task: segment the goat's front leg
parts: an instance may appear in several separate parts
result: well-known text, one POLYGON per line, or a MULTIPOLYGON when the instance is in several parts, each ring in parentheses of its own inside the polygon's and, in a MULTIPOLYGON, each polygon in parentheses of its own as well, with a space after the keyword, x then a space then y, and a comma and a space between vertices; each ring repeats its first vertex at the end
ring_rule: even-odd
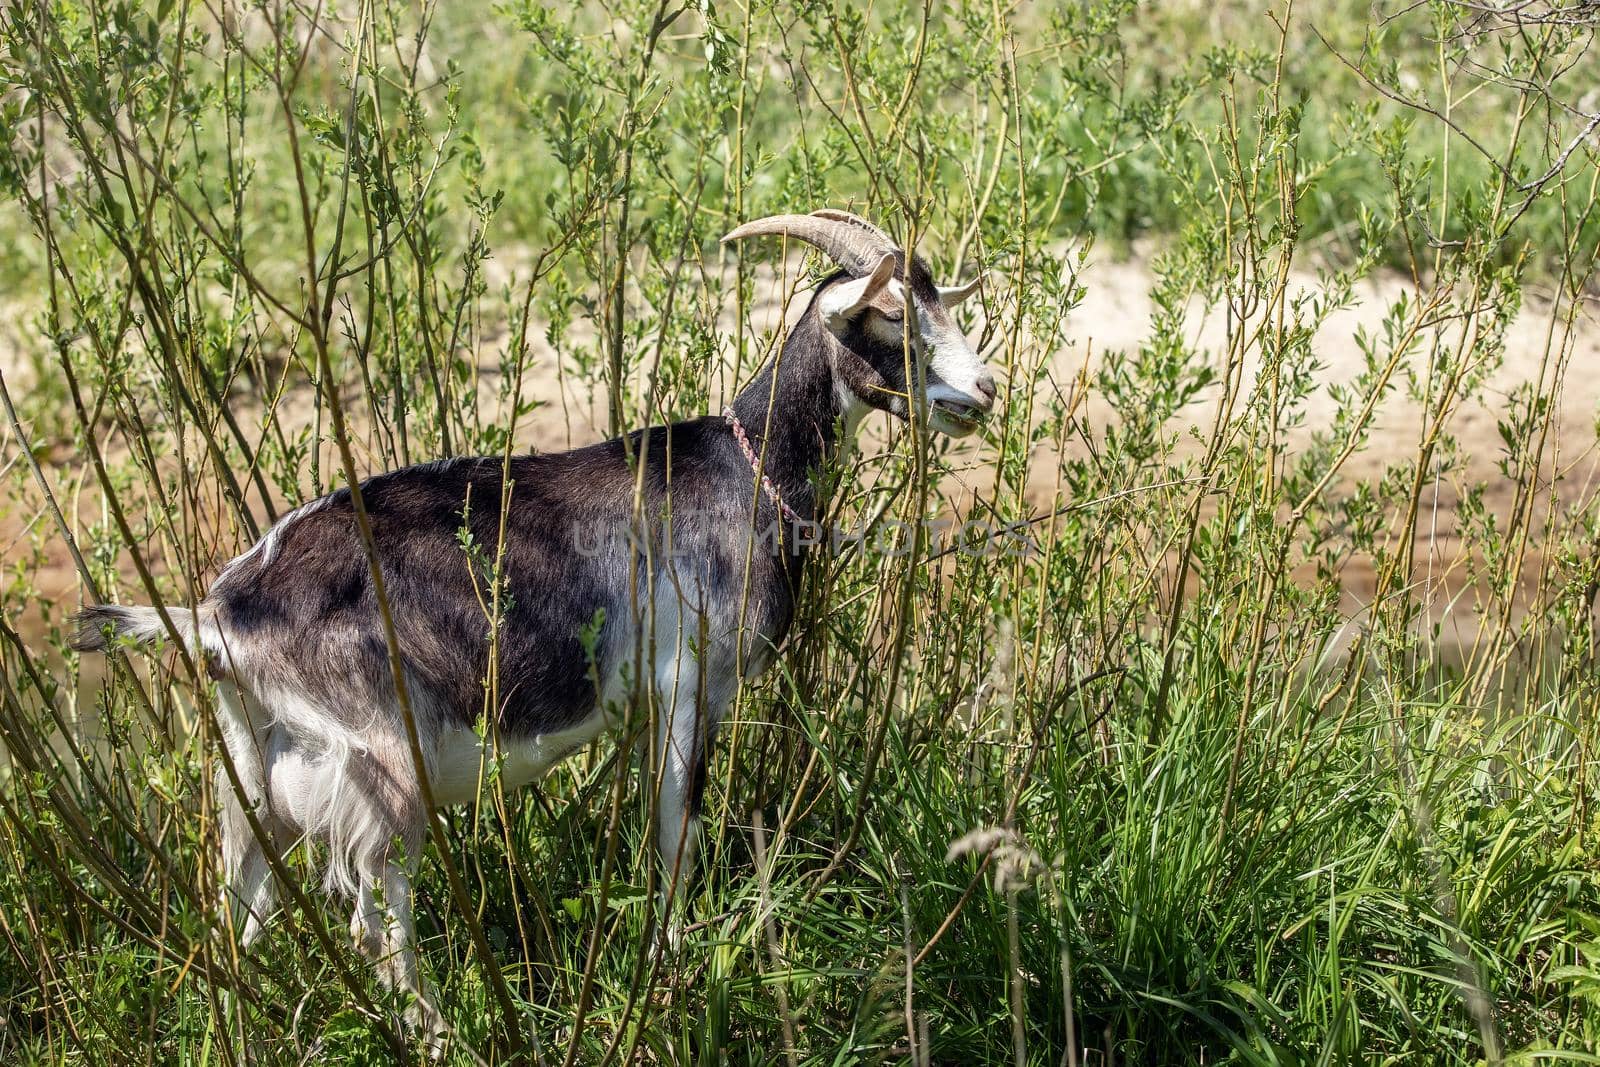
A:
POLYGON ((657 795, 657 841, 663 869, 661 901, 669 939, 675 939, 678 931, 674 916, 681 913, 697 855, 701 804, 705 785, 707 749, 727 704, 726 688, 714 672, 707 672, 687 649, 678 655, 666 671, 658 672, 660 699, 656 741, 657 795))

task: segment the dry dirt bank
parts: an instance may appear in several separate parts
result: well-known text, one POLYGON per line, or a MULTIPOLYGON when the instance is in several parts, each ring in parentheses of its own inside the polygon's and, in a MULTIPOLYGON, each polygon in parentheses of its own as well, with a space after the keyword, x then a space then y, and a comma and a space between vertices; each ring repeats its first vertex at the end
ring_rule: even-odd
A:
MULTIPOLYGON (((1561 470, 1555 493, 1563 502, 1588 501, 1596 473, 1595 420, 1600 407, 1600 337, 1588 308, 1570 332, 1549 303, 1535 295, 1506 331, 1504 361, 1488 378, 1480 397, 1467 402, 1451 425, 1463 452, 1463 465, 1430 493, 1419 546, 1429 574, 1439 577, 1442 604, 1460 592, 1449 584, 1463 562, 1454 523, 1455 486, 1484 481, 1489 508, 1510 508, 1515 487, 1504 482, 1495 465, 1504 450, 1497 427, 1506 399, 1521 382, 1551 380, 1550 357, 1565 352, 1570 369, 1554 397, 1557 431, 1547 472, 1561 470)), ((1052 352, 1032 355, 1049 365, 1048 383, 1069 384, 1086 364, 1092 370, 1109 352, 1133 350, 1151 335, 1154 278, 1147 259, 1092 260, 1080 276, 1087 296, 1067 320, 1065 338, 1052 352)), ((1329 387, 1354 381, 1365 366, 1359 336, 1381 336, 1384 318, 1397 300, 1411 295, 1409 283, 1397 275, 1382 275, 1361 285, 1351 306, 1332 313, 1312 343, 1322 365, 1303 425, 1288 434, 1290 451, 1304 446, 1312 430, 1328 425, 1336 405, 1329 387)), ((537 330, 524 393, 540 404, 517 428, 521 446, 549 451, 598 440, 605 422, 605 395, 571 373, 560 373, 557 359, 537 330)), ((0 427, 0 468, 23 489, 0 507, 0 543, 8 568, 19 564, 45 602, 68 605, 80 594, 65 546, 52 534, 45 537, 43 563, 23 558, 29 531, 52 529, 9 428, 0 427)), ((1401 390, 1385 401, 1368 445, 1345 465, 1348 477, 1374 480, 1387 465, 1416 452, 1422 420, 1421 407, 1401 390)), ((23 355, 30 343, 22 315, 8 316, 0 358, 13 394, 32 386, 38 371, 23 355)), ((952 495, 987 486, 994 456, 980 443, 965 442, 952 453, 952 495)), ((1196 349, 1219 361, 1227 346, 1229 325, 1220 309, 1190 308, 1184 330, 1196 349)), ((749 322, 758 336, 782 326, 784 282, 769 272, 759 283, 749 322)), ((1049 505, 1061 456, 1043 447, 1029 458, 1029 493, 1040 507, 1049 505)), ((56 452, 45 457, 52 482, 67 500, 86 475, 85 458, 56 452)), ((276 414, 291 431, 310 424, 314 410, 312 390, 302 386, 283 397, 276 414)), ((1371 571, 1354 565, 1344 577, 1352 613, 1372 591, 1371 571)), ((478 384, 479 405, 492 417, 503 408, 497 375, 486 368, 478 384)), ((1199 428, 1209 426, 1218 397, 1215 389, 1184 411, 1183 419, 1199 428)), ((367 424, 356 421, 358 462, 380 468, 367 424)), ((261 420, 261 405, 248 397, 236 397, 239 419, 253 434, 261 420)), ((37 608, 12 602, 4 609, 13 623, 36 631, 37 608)), ((1091 389, 1082 410, 1098 426, 1111 415, 1091 389)), ((79 497, 79 516, 86 522, 102 519, 93 491, 79 497)), ((868 452, 884 439, 884 427, 868 419, 862 447, 868 452)), ((490 358, 506 341, 491 331, 478 346, 490 358)), ((1314 275, 1293 276, 1290 290, 1317 286, 1314 275)), ((225 549, 238 534, 219 530, 217 544, 225 549)), ((325 451, 323 470, 336 470, 337 459, 325 451)), ((1257 368, 1247 360, 1244 370, 1246 389, 1257 368)), ((732 307, 724 312, 724 328, 734 329, 732 307)), ((734 385, 724 372, 722 389, 734 385)), ((1040 410, 1052 398, 1040 395, 1040 410)))

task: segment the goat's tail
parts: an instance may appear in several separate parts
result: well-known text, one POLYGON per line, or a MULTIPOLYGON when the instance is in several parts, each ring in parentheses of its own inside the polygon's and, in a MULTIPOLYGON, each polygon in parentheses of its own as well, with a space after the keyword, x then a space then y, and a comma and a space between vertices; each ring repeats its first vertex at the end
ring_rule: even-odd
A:
MULTIPOLYGON (((169 633, 159 611, 155 607, 97 604, 75 614, 72 619, 76 629, 69 639, 70 648, 84 652, 104 652, 109 646, 113 637, 128 637, 140 645, 149 645, 169 633)), ((168 607, 167 613, 180 637, 191 651, 199 651, 199 646, 207 644, 205 630, 210 628, 197 624, 196 613, 188 609, 168 607)))

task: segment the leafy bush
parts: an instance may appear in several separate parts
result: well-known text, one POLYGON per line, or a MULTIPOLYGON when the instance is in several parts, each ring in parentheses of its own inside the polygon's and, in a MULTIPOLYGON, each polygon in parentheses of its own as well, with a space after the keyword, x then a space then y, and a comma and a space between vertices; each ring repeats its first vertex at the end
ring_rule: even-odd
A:
POLYGON ((947 280, 990 272, 971 330, 1007 385, 999 416, 975 447, 879 426, 832 481, 837 525, 905 530, 957 513, 1009 531, 990 552, 874 539, 830 553, 814 576, 793 649, 742 695, 712 767, 706 860, 685 939, 664 957, 653 950, 646 793, 626 749, 602 742, 530 790, 441 815, 461 881, 425 856, 417 906, 425 968, 459 1037, 452 1055, 547 1062, 1593 1062, 1600 1053, 1600 891, 1589 849, 1596 695, 1594 425, 1573 426, 1560 401, 1585 324, 1598 240, 1592 4, 1275 5, 1085 0, 1055 6, 596 3, 587 5, 215 4, 17 0, 2 13, 6 289, 5 617, 0 629, 3 1055, 14 1062, 381 1062, 407 1049, 396 1011, 315 893, 316 856, 295 852, 290 904, 267 940, 243 955, 218 924, 211 687, 182 656, 83 661, 63 647, 63 615, 85 599, 185 603, 291 505, 366 473, 443 456, 547 448, 715 408, 772 351, 805 267, 716 241, 740 219, 850 204, 922 251, 947 280), (1152 256, 1150 330, 1139 343, 1102 352, 1076 320, 1105 249, 1152 256), (1384 301, 1348 374, 1332 374, 1324 346, 1375 293, 1384 301), (1501 392, 1509 330, 1543 323, 1532 379, 1501 392), (1498 436, 1467 432, 1487 404, 1498 436))

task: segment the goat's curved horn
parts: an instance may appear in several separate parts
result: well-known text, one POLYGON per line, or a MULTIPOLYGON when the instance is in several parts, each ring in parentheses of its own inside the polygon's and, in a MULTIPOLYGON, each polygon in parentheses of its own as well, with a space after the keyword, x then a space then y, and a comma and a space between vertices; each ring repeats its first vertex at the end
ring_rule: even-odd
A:
POLYGON ((813 217, 844 223, 866 231, 891 248, 897 248, 895 241, 885 232, 870 222, 854 214, 840 210, 832 209, 820 209, 812 213, 813 217))
POLYGON ((859 277, 869 275, 885 255, 897 252, 898 248, 890 237, 874 225, 846 212, 831 210, 821 210, 808 215, 788 214, 772 216, 745 223, 722 238, 723 243, 764 235, 786 235, 812 244, 853 275, 859 277))

